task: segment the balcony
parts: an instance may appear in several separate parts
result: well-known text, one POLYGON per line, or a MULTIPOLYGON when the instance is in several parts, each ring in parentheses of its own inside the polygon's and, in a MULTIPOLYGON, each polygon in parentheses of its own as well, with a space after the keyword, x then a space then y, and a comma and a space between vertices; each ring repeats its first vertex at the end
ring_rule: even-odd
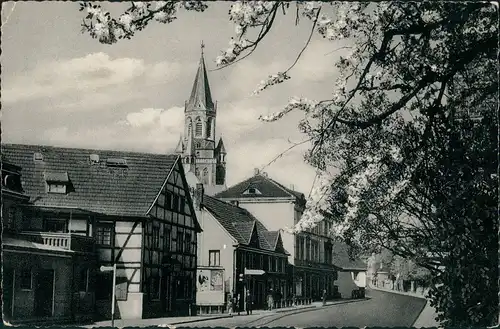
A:
POLYGON ((59 248, 66 250, 81 252, 85 252, 90 253, 94 251, 95 239, 91 237, 68 233, 39 232, 24 232, 19 234, 19 236, 31 242, 41 244, 47 246, 59 248))

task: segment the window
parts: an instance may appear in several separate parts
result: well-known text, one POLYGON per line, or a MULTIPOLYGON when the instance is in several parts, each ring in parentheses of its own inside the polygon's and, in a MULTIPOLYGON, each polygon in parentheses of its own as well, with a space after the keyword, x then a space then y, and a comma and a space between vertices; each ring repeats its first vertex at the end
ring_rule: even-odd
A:
POLYGON ((250 194, 255 194, 256 192, 255 188, 249 188, 248 191, 250 194))
POLYGON ((187 137, 189 138, 191 136, 192 130, 192 122, 190 118, 188 118, 188 122, 187 137))
POLYGON ((30 270, 22 270, 20 274, 20 289, 23 290, 32 290, 32 271, 30 270))
POLYGON ((65 184, 49 183, 48 184, 48 192, 50 193, 54 193, 65 194, 66 192, 66 186, 65 184))
POLYGON ((185 197, 181 196, 180 197, 180 203, 179 212, 183 214, 186 213, 185 208, 186 205, 186 201, 185 197))
POLYGON ((45 231, 49 232, 66 233, 68 232, 67 224, 67 220, 55 219, 46 219, 45 222, 45 231))
POLYGON ((189 254, 193 253, 192 252, 191 247, 191 235, 190 233, 186 233, 185 236, 185 244, 184 251, 189 254))
POLYGON ((164 250, 166 251, 170 251, 171 247, 171 231, 170 229, 166 229, 164 235, 164 250))
POLYGON ((174 194, 172 200, 173 200, 172 203, 172 210, 176 212, 179 212, 179 196, 174 194))
POLYGON ((183 232, 177 232, 177 251, 179 252, 183 252, 184 242, 184 236, 183 232))
POLYGON ((115 293, 116 299, 121 301, 125 301, 127 300, 128 288, 128 281, 126 277, 117 277, 116 280, 116 284, 115 293))
POLYGON ((220 266, 220 250, 210 250, 209 253, 209 266, 220 266))
POLYGON ((202 179, 202 183, 207 184, 208 184, 208 170, 209 169, 205 168, 203 170, 203 175, 201 181, 202 179))
POLYGON ((166 195, 165 208, 169 210, 173 209, 172 208, 172 194, 171 192, 167 192, 166 195))
POLYGON ((201 120, 199 117, 196 119, 195 130, 195 135, 198 137, 202 135, 202 129, 203 129, 201 120))
POLYGON ((207 122, 206 131, 206 136, 207 138, 211 137, 212 125, 212 118, 208 118, 207 122))
POLYGON ((98 226, 96 229, 96 244, 103 245, 111 245, 112 233, 112 227, 110 226, 98 226))
POLYGON ((88 285, 89 273, 88 269, 81 269, 80 272, 80 278, 79 282, 78 291, 83 292, 87 292, 88 290, 88 285))
POLYGON ((152 231, 153 236, 152 239, 153 239, 152 243, 152 247, 155 248, 160 248, 160 231, 159 227, 155 226, 153 226, 152 231))
POLYGON ((10 207, 8 210, 7 219, 7 228, 14 228, 15 210, 15 208, 14 207, 10 207))

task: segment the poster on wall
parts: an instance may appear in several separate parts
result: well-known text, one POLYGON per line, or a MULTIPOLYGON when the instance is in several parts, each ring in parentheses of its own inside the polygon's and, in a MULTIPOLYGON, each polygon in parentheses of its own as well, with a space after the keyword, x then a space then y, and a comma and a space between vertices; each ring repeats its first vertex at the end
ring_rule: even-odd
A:
POLYGON ((197 284, 197 291, 201 292, 208 291, 209 291, 209 280, 210 270, 200 270, 198 271, 197 284))
POLYGON ((211 270, 211 281, 210 290, 215 291, 222 291, 223 289, 223 270, 211 270))

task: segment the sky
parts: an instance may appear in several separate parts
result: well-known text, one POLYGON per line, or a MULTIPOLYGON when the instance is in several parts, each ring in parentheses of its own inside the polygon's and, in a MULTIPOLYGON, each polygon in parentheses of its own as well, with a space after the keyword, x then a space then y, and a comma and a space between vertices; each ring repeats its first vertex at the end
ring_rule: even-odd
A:
MULTIPOLYGON (((213 2, 204 13, 179 11, 177 20, 170 24, 152 23, 129 40, 124 40, 112 45, 104 45, 80 31, 84 13, 78 11, 78 2, 17 2, 5 2, 2 11, 1 97, 2 107, 2 142, 163 153, 172 153, 183 129, 184 119, 183 107, 190 94, 200 56, 200 45, 203 40, 206 64, 209 70, 216 68, 215 59, 222 49, 227 48, 230 37, 234 35, 234 27, 228 18, 229 2, 213 2)), ((268 166, 267 164, 290 146, 307 138, 298 131, 297 124, 304 114, 294 113, 274 123, 265 123, 258 120, 259 115, 274 112, 284 107, 292 96, 323 100, 330 95, 336 74, 334 64, 340 53, 335 51, 340 45, 315 35, 297 65, 290 71, 291 79, 258 95, 251 95, 261 80, 289 67, 305 43, 311 26, 311 22, 302 17, 299 26, 295 25, 295 10, 284 16, 279 16, 272 31, 252 55, 230 67, 208 72, 213 99, 218 102, 216 136, 222 136, 227 150, 227 182, 229 187, 253 175, 254 168, 264 168, 270 177, 308 195, 314 180, 315 170, 304 162, 303 156, 308 147, 307 143, 293 149, 268 166)), ((114 13, 122 13, 127 4, 104 2, 103 7, 114 13)))

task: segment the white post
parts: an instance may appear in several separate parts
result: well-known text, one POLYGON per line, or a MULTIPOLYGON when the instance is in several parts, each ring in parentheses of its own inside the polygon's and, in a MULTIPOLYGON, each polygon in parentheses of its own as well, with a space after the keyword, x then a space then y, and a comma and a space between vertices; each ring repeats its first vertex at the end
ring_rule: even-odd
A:
POLYGON ((112 291, 112 295, 111 302, 112 300, 111 310, 111 322, 113 329, 114 327, 114 322, 115 304, 115 297, 116 279, 116 262, 113 266, 113 282, 112 291))

